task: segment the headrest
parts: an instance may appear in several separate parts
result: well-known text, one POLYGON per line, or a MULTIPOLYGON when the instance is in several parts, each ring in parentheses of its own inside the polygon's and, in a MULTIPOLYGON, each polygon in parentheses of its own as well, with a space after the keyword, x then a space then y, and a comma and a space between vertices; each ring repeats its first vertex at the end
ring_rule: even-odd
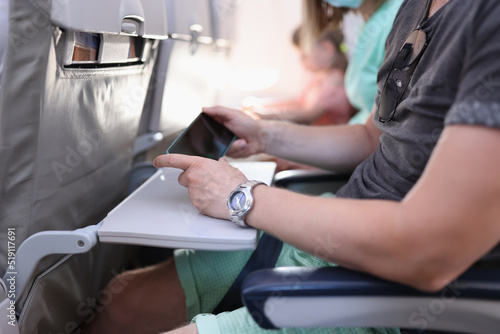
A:
POLYGON ((147 38, 162 39, 167 38, 167 26, 166 11, 164 1, 150 0, 108 0, 104 1, 100 0, 66 0, 64 1, 52 1, 51 6, 51 21, 58 26, 70 30, 94 33, 100 33, 115 34, 131 36, 139 36, 147 38))

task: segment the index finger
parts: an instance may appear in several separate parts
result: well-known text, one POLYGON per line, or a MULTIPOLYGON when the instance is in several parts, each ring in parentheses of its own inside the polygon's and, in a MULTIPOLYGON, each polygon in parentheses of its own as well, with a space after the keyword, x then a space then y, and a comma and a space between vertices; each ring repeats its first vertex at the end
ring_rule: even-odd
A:
POLYGON ((184 170, 184 171, 190 168, 193 164, 198 163, 201 157, 193 156, 178 154, 164 154, 156 157, 153 163, 155 167, 159 168, 164 167, 169 167, 178 168, 184 170))

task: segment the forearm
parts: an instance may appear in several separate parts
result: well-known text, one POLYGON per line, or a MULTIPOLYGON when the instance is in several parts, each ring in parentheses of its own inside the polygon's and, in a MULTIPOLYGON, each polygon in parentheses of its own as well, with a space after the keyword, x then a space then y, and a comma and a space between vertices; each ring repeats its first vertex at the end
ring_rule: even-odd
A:
POLYGON ((497 167, 500 163, 500 156, 491 154, 500 142, 500 131, 472 126, 451 126, 443 132, 423 175, 401 202, 310 197, 278 189, 261 186, 254 188, 255 205, 247 218, 248 224, 271 234, 307 252, 349 268, 368 272, 380 277, 406 284, 425 290, 439 290, 449 283, 497 245, 500 239, 499 215, 500 181, 497 167))
POLYGON ((411 286, 426 291, 436 291, 448 284, 455 278, 456 271, 450 259, 461 254, 455 249, 444 249, 450 243, 441 241, 450 236, 444 231, 429 231, 422 228, 418 216, 408 217, 409 212, 403 203, 380 200, 360 200, 312 197, 298 194, 279 189, 260 186, 255 189, 255 205, 246 220, 249 225, 273 235, 286 242, 310 254, 346 268, 369 273, 381 278, 411 286))
POLYGON ((374 125, 371 116, 364 125, 349 126, 313 127, 303 126, 281 121, 260 120, 243 112, 222 107, 210 107, 202 110, 226 126, 240 138, 233 143, 227 155, 234 158, 240 158, 259 153, 268 153, 289 160, 339 172, 351 171, 362 161, 375 151, 379 144, 380 131, 374 125))
POLYGON ((301 124, 306 124, 310 123, 319 117, 323 113, 323 109, 317 108, 306 109, 301 106, 297 104, 285 107, 278 109, 274 109, 268 110, 264 113, 259 113, 260 118, 266 120, 273 120, 288 121, 301 124))
POLYGON ((408 258, 405 251, 409 246, 401 236, 398 227, 401 207, 400 203, 388 201, 378 201, 356 200, 324 198, 312 197, 294 193, 279 189, 260 186, 254 189, 255 205, 246 220, 249 225, 273 235, 286 242, 310 254, 351 269, 368 272, 380 277, 408 284, 406 272, 401 272, 401 268, 409 268, 408 258))
POLYGON ((305 126, 276 121, 262 121, 260 137, 262 150, 266 153, 290 160, 311 165, 322 168, 339 172, 350 172, 360 163, 373 153, 378 145, 378 138, 371 133, 367 125, 357 125, 351 126, 347 125, 314 127, 310 126, 305 126))

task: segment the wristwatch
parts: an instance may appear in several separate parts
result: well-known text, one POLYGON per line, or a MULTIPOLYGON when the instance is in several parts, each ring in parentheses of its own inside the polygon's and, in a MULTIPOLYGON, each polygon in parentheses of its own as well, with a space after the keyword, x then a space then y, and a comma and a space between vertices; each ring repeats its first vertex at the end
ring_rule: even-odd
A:
POLYGON ((253 207, 254 201, 252 194, 252 190, 258 185, 265 184, 264 182, 258 181, 252 180, 254 181, 247 181, 241 184, 233 190, 227 199, 227 206, 229 210, 230 216, 231 221, 236 224, 243 227, 249 226, 245 222, 245 218, 248 213, 253 207))

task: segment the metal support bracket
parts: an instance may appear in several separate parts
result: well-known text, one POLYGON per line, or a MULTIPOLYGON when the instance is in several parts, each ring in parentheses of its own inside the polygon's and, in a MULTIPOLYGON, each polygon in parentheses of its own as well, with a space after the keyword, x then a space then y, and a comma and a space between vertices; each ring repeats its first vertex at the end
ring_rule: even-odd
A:
POLYGON ((17 300, 17 297, 21 295, 26 288, 29 280, 40 260, 49 255, 58 254, 77 254, 87 252, 94 247, 98 240, 97 232, 102 224, 98 224, 79 229, 72 231, 48 231, 40 232, 31 236, 23 242, 17 251, 15 256, 16 262, 15 269, 8 269, 3 279, 6 282, 13 279, 15 280, 15 297, 9 299, 17 300))

